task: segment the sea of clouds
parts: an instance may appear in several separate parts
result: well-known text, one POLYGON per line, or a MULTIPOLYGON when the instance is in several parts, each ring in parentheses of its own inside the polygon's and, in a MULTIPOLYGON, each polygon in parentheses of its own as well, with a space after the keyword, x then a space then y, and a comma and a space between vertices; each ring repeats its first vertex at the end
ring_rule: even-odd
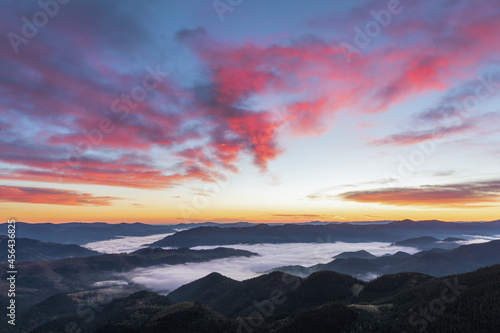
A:
MULTIPOLYGON (((156 292, 166 293, 195 280, 203 277, 211 273, 216 272, 239 281, 259 276, 266 271, 280 266, 293 265, 311 266, 320 263, 326 263, 332 261, 334 256, 343 252, 365 250, 377 256, 403 251, 412 254, 419 251, 415 248, 396 246, 390 246, 390 243, 373 242, 369 243, 350 243, 336 242, 334 243, 297 243, 275 244, 257 244, 253 245, 245 244, 232 245, 224 247, 246 250, 259 254, 259 256, 226 258, 199 263, 188 263, 180 265, 165 265, 146 268, 140 268, 123 275, 126 279, 135 283, 142 284, 156 292)), ((214 248, 218 246, 199 246, 192 249, 208 249, 214 248)))
MULTIPOLYGON (((385 254, 392 254, 401 251, 413 254, 420 251, 416 248, 397 246, 391 246, 391 243, 375 242, 351 243, 335 242, 333 243, 296 243, 274 244, 249 244, 225 245, 224 247, 247 250, 258 254, 260 256, 227 258, 198 263, 188 263, 180 265, 164 265, 145 268, 140 268, 124 274, 121 277, 131 282, 142 284, 156 292, 167 293, 185 284, 205 276, 211 273, 216 272, 239 281, 255 277, 271 269, 282 266, 295 265, 310 266, 321 263, 327 263, 333 260, 333 257, 343 252, 364 250, 376 256, 381 256, 385 254)), ((159 234, 142 237, 122 237, 110 240, 89 243, 83 246, 104 253, 129 253, 145 247, 144 244, 148 244, 172 234, 159 234)), ((500 235, 494 236, 463 235, 468 240, 456 242, 460 244, 474 244, 487 242, 496 239, 500 239, 500 235)), ((197 246, 192 249, 212 249, 219 246, 197 246)), ((377 276, 367 276, 366 279, 371 279, 377 276)))
POLYGON ((118 236, 118 238, 108 240, 92 242, 86 244, 81 246, 89 249, 103 253, 129 253, 137 250, 143 248, 148 247, 144 244, 149 244, 173 234, 174 233, 167 233, 165 234, 158 234, 147 236, 134 237, 132 236, 118 236))
POLYGON ((493 240, 500 240, 500 235, 489 236, 469 235, 464 235, 465 236, 463 237, 467 239, 463 241, 457 241, 458 244, 463 245, 476 244, 485 243, 489 242, 493 240))

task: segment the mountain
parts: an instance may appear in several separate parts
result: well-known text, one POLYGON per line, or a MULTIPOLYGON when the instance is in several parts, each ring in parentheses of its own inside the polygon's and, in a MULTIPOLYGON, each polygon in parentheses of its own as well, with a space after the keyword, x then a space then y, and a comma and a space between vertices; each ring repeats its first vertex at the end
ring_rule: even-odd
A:
MULTIPOLYGON (((60 310, 61 314, 35 328, 32 332, 43 333, 68 331, 68 327, 81 333, 108 332, 136 333, 141 332, 247 332, 257 333, 272 332, 289 333, 331 332, 346 333, 385 332, 500 332, 500 264, 467 273, 437 278, 418 273, 402 273, 385 275, 369 282, 363 282, 349 276, 332 272, 315 273, 305 280, 278 272, 239 282, 228 290, 233 297, 224 296, 218 300, 228 302, 223 306, 230 315, 224 315, 203 301, 185 302, 174 302, 167 296, 162 296, 146 291, 137 292, 127 297, 117 299, 95 308, 90 312, 68 314, 61 305, 73 306, 72 298, 61 295, 45 303, 44 313, 51 314, 60 310), (252 299, 244 304, 239 301, 248 297, 252 299), (259 293, 258 287, 263 287, 266 293, 259 293)), ((194 296, 197 292, 187 291, 192 286, 201 295, 221 287, 219 282, 231 280, 216 274, 212 274, 178 289, 183 294, 194 296), (199 289, 203 284, 208 290, 199 289)), ((42 307, 37 306, 24 313, 20 320, 33 317, 30 311, 40 311, 42 307)))
POLYGON ((465 241, 465 239, 459 238, 454 238, 450 237, 442 240, 440 240, 434 237, 426 236, 422 236, 424 237, 413 238, 393 243, 391 246, 399 246, 412 247, 417 248, 421 250, 430 250, 434 248, 443 249, 451 249, 456 248, 460 246, 459 241, 465 241))
POLYGON ((236 323, 200 303, 186 303, 174 304, 166 297, 142 290, 125 298, 118 299, 110 302, 94 313, 90 321, 86 315, 75 314, 61 317, 40 326, 32 331, 33 333, 52 332, 68 332, 68 323, 76 331, 83 333, 134 332, 145 332, 158 333, 162 332, 177 333, 191 332, 195 333, 214 332, 212 333, 235 332, 237 328, 236 323))
POLYGON ((366 284, 359 294, 359 297, 365 301, 373 302, 377 300, 377 302, 389 302, 393 297, 399 293, 431 280, 435 278, 428 275, 419 273, 409 272, 404 272, 400 273, 383 275, 366 283, 366 284))
MULTIPOLYGON (((401 251, 399 251, 391 255, 394 257, 399 258, 406 258, 411 257, 411 254, 401 251)), ((392 256, 389 254, 387 254, 387 256, 392 256)))
MULTIPOLYGON (((248 251, 225 248, 218 248, 210 250, 200 250, 180 249, 174 250, 154 249, 146 248, 127 254, 107 254, 81 258, 70 258, 51 261, 23 262, 15 264, 18 271, 16 283, 16 296, 20 308, 26 308, 55 294, 63 292, 75 292, 111 286, 124 286, 135 291, 137 287, 132 281, 127 280, 125 276, 118 275, 139 267, 146 267, 163 264, 175 265, 190 262, 203 262, 217 259, 242 256, 249 257, 257 254, 248 251)), ((0 282, 0 305, 7 300, 8 281, 4 277, 0 282)), ((8 271, 7 264, 0 264, 0 270, 4 272, 8 271)))
POLYGON ((386 317, 381 320, 381 326, 390 327, 396 332, 406 331, 449 332, 500 332, 500 269, 500 264, 489 267, 484 267, 473 272, 433 279, 412 288, 408 288, 395 295, 391 300, 393 304, 392 310, 386 317))
POLYGON ((279 267, 273 270, 288 272, 289 274, 301 272, 301 276, 306 276, 314 272, 325 270, 329 270, 359 277, 405 272, 409 271, 422 273, 434 276, 442 276, 468 272, 489 265, 500 264, 500 240, 479 244, 463 245, 457 248, 450 250, 437 250, 423 251, 410 256, 393 255, 391 256, 384 256, 373 259, 364 259, 356 258, 336 259, 326 264, 320 264, 309 267, 295 266, 291 266, 279 267))
POLYGON ((242 222, 228 223, 206 222, 202 222, 200 223, 183 223, 170 225, 173 229, 178 230, 183 230, 190 229, 192 228, 205 226, 206 227, 218 227, 222 228, 235 227, 248 227, 257 225, 256 223, 242 222))
POLYGON ((109 287, 86 291, 67 293, 61 293, 51 296, 43 301, 31 307, 22 313, 16 326, 18 327, 20 332, 30 331, 34 328, 59 317, 68 315, 81 314, 88 320, 102 309, 102 304, 108 303, 114 299, 126 297, 135 292, 141 291, 140 289, 136 290, 128 288, 114 287, 109 287))
POLYGON ((256 303, 264 302, 269 304, 268 299, 275 299, 273 307, 286 299, 285 305, 278 310, 281 312, 291 308, 306 306, 313 306, 329 302, 350 300, 353 296, 352 286, 363 282, 350 276, 329 271, 315 273, 304 279, 280 272, 273 272, 240 282, 229 279, 217 273, 213 273, 203 278, 183 286, 168 294, 169 299, 178 302, 187 302, 198 301, 229 317, 246 316, 251 313, 256 303))
POLYGON ((426 236, 430 236, 438 238, 451 237, 463 237, 463 235, 476 235, 491 236, 500 234, 500 222, 453 223, 437 221, 417 221, 404 220, 385 224, 367 224, 363 225, 344 223, 335 223, 316 225, 312 224, 304 225, 291 224, 271 226, 264 224, 248 227, 229 227, 223 228, 215 226, 205 227, 198 227, 181 231, 148 245, 158 247, 190 247, 206 245, 231 245, 243 243, 247 244, 268 243, 300 243, 333 242, 337 241, 348 242, 395 242, 405 239, 426 236))
POLYGON ((231 289, 240 283, 239 281, 233 280, 218 273, 212 273, 202 278, 183 286, 168 294, 169 298, 175 302, 186 302, 201 301, 205 303, 213 300, 224 292, 231 289))
POLYGON ((347 258, 355 258, 370 259, 377 258, 376 256, 364 250, 359 250, 361 251, 349 252, 343 252, 333 257, 336 259, 347 258))
MULTIPOLYGON (((16 262, 29 261, 52 260, 75 257, 86 257, 100 254, 99 252, 87 249, 74 244, 63 244, 39 241, 27 238, 15 238, 15 250, 16 248, 15 258, 16 262)), ((7 249, 8 241, 10 238, 2 235, 0 238, 0 248, 7 249)), ((0 262, 7 262, 7 256, 0 258, 0 262)))
POLYGON ((175 290, 169 294, 169 298, 178 302, 198 301, 227 316, 234 316, 245 312, 252 307, 254 301, 258 301, 265 300, 269 298, 273 290, 281 290, 285 295, 296 284, 300 282, 299 278, 278 272, 274 272, 239 282, 232 280, 228 282, 228 278, 213 273, 199 280, 194 281, 175 290), (206 282, 213 279, 217 282, 211 285, 206 282), (222 282, 228 286, 224 289, 220 288, 222 282), (197 290, 201 290, 198 292, 193 292, 197 290), (204 286, 203 290, 200 286, 204 286))
MULTIPOLYGON (((167 225, 155 225, 139 223, 122 223, 118 224, 98 223, 80 223, 76 222, 56 224, 50 223, 32 223, 16 222, 16 237, 34 239, 46 242, 52 242, 66 244, 72 244, 83 245, 92 242, 113 239, 122 236, 147 236, 157 234, 162 234, 173 233, 176 231, 167 225)), ((0 235, 7 235, 7 222, 0 225, 0 235)))

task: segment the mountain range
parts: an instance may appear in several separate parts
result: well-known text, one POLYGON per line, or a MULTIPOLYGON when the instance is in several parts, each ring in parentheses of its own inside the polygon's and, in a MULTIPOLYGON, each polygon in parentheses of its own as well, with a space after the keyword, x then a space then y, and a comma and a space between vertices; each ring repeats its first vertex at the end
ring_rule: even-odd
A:
MULTIPOLYGON (((48 242, 44 242, 37 240, 26 238, 15 238, 15 244, 16 248, 15 259, 17 262, 28 261, 53 260, 74 257, 86 257, 94 255, 98 255, 101 253, 73 244, 64 244, 48 242)), ((10 238, 8 236, 0 235, 0 248, 7 249, 8 241, 10 238)), ((5 256, 0 258, 0 262, 7 262, 7 256, 5 256)))
POLYGON ((441 240, 434 237, 426 236, 421 237, 413 238, 401 241, 396 242, 391 246, 396 246, 413 247, 422 250, 429 250, 438 248, 441 249, 452 249, 460 246, 460 242, 467 241, 463 238, 449 237, 441 240))
MULTIPOLYGON (((52 223, 32 223, 16 222, 16 237, 34 239, 46 242, 53 242, 65 244, 72 244, 83 245, 92 242, 113 239, 122 236, 147 236, 157 234, 164 234, 177 232, 171 226, 165 225, 158 225, 139 223, 121 223, 117 224, 101 223, 84 223, 76 222, 56 224, 52 223)), ((7 222, 0 224, 0 235, 7 235, 7 222)))
MULTIPOLYGON (((21 309, 35 304, 55 294, 63 292, 73 292, 91 290, 102 287, 119 286, 126 287, 134 291, 138 289, 132 281, 128 281, 125 277, 118 275, 140 267, 147 267, 164 264, 175 265, 190 262, 203 262, 218 259, 239 256, 246 257, 258 255, 248 251, 225 248, 218 248, 210 250, 198 250, 182 249, 166 250, 159 248, 146 248, 127 254, 108 254, 92 256, 84 258, 69 258, 50 261, 24 262, 16 263, 18 273, 16 283, 16 298, 21 309)), ((0 306, 8 302, 7 295, 9 284, 5 276, 0 282, 0 306)), ((0 270, 6 273, 8 264, 0 264, 0 270)))
POLYGON ((500 221, 465 223, 452 223, 437 221, 418 221, 404 220, 383 224, 367 224, 363 225, 344 223, 317 225, 313 224, 301 225, 291 224, 272 226, 264 224, 242 228, 229 227, 225 228, 212 226, 208 227, 198 227, 184 230, 147 245, 157 247, 186 247, 222 245, 270 243, 298 243, 331 242, 339 241, 346 242, 396 242, 404 239, 428 236, 440 238, 453 237, 462 237, 466 235, 474 235, 489 236, 500 235, 500 221))
POLYGON ((402 273, 385 275, 369 282, 364 282, 347 275, 329 271, 317 272, 304 279, 281 272, 275 272, 239 282, 215 273, 183 286, 166 296, 146 291, 142 291, 78 312, 79 300, 68 294, 55 295, 41 304, 33 306, 24 313, 20 324, 23 329, 38 333, 63 332, 69 327, 83 333, 100 332, 175 332, 278 332, 333 332, 344 333, 379 332, 499 332, 500 326, 500 264, 468 273, 438 278, 419 273, 402 273))
POLYGON ((361 258, 354 256, 344 255, 326 264, 319 264, 309 267, 298 266, 300 265, 278 267, 270 271, 280 271, 301 276, 307 276, 315 272, 327 270, 347 274, 361 278, 380 275, 411 271, 427 274, 434 276, 442 276, 467 272, 489 265, 500 264, 500 240, 496 240, 485 243, 465 245, 450 250, 436 249, 426 251, 422 251, 411 255, 399 253, 373 258, 361 258))

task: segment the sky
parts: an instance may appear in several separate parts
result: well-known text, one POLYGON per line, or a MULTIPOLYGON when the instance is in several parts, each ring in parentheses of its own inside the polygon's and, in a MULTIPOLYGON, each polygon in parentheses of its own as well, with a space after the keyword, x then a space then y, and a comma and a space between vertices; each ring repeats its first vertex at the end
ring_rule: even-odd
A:
POLYGON ((437 0, 433 1, 291 1, 279 0, 129 1, 32 0, 28 1, 2 1, 0 56, 0 208, 3 218, 29 222, 123 222, 170 223, 208 221, 227 222, 242 221, 265 222, 413 220, 484 221, 499 219, 500 187, 500 135, 497 131, 500 117, 500 7, 496 1, 437 0))

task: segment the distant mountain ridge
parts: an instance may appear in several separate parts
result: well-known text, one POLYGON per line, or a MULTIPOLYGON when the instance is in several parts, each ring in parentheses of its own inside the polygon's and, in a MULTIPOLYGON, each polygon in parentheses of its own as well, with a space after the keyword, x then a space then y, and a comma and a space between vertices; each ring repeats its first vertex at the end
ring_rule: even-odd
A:
POLYGON ((480 235, 485 236, 500 235, 500 221, 489 222, 455 223, 436 221, 419 221, 403 220, 386 224, 360 225, 344 223, 315 225, 305 225, 289 224, 274 226, 263 224, 242 228, 222 228, 214 226, 206 227, 198 227, 181 231, 148 245, 158 247, 184 247, 224 245, 268 243, 333 242, 337 241, 348 242, 388 242, 392 243, 406 239, 425 236, 441 238, 450 237, 461 237, 465 235, 480 235))
MULTIPOLYGON (((64 244, 48 242, 44 242, 27 238, 16 238, 15 241, 16 250, 15 257, 16 262, 29 261, 52 260, 75 257, 85 257, 102 254, 101 253, 73 244, 64 244)), ((0 237, 0 248, 7 249, 9 237, 2 235, 0 237)), ((0 257, 0 262, 7 262, 7 256, 0 257)))
MULTIPOLYGON (((231 229, 241 228, 246 229, 260 226, 256 223, 246 222, 225 223, 209 222, 169 224, 123 223, 114 224, 101 222, 86 223, 82 222, 57 223, 33 223, 17 222, 17 237, 64 244, 72 244, 83 245, 91 242, 114 239, 120 236, 147 236, 159 234, 182 232, 202 227, 212 227, 220 229, 231 229)), ((466 232, 474 232, 476 228, 480 235, 500 235, 500 220, 489 222, 443 222, 434 220, 430 221, 418 221, 404 220, 402 221, 379 221, 365 222, 361 221, 347 222, 335 222, 315 221, 299 223, 270 223, 269 226, 276 227, 296 226, 305 228, 300 230, 306 230, 311 227, 321 227, 314 232, 308 229, 309 237, 306 242, 320 242, 338 239, 331 233, 335 231, 344 233, 346 241, 357 241, 370 237, 357 237, 351 232, 379 227, 377 232, 372 238, 381 241, 394 242, 402 239, 430 235, 424 231, 425 227, 433 226, 436 234, 430 236, 439 237, 447 237, 454 236, 459 237, 466 232), (418 233, 412 234, 404 228, 411 228, 418 233), (387 233, 387 226, 393 230, 387 233), (357 227, 368 227, 365 229, 357 229, 357 227), (417 225, 411 227, 412 223, 417 225), (351 226, 350 230, 347 226, 351 226)), ((286 231, 276 234, 275 239, 268 242, 279 242, 280 238, 293 240, 299 237, 288 235, 286 231)), ((0 229, 0 235, 7 235, 6 223, 2 223, 0 229)), ((258 243, 259 239, 243 239, 243 241, 251 243, 258 243)), ((229 244, 203 244, 207 245, 231 245, 229 244)), ((175 247, 186 247, 181 245, 175 247)))
POLYGON ((434 237, 425 236, 421 237, 413 238, 396 242, 390 246, 396 246, 413 247, 422 250, 429 250, 437 248, 440 249, 451 249, 459 247, 461 244, 458 242, 465 241, 463 238, 449 237, 442 240, 434 237))
MULTIPOLYGON (((138 223, 123 223, 117 224, 99 223, 84 223, 76 222, 56 224, 50 223, 34 223, 16 222, 16 237, 21 238, 28 238, 48 242, 83 245, 92 242, 113 239, 119 236, 147 236, 157 234, 162 234, 177 232, 169 226, 138 223)), ((7 224, 4 223, 0 225, 0 235, 7 235, 7 224)))
MULTIPOLYGON (((98 283, 102 283, 104 287, 111 285, 126 285, 132 283, 124 277, 115 274, 124 273, 136 268, 165 264, 173 265, 191 262, 202 262, 231 257, 246 257, 258 255, 249 251, 226 248, 219 248, 208 250, 177 249, 171 250, 145 248, 128 254, 106 254, 80 258, 69 258, 50 261, 22 262, 16 264, 19 274, 16 281, 16 296, 20 307, 26 307, 57 293, 64 292, 72 292, 95 289, 99 287, 98 283)), ((3 278, 0 282, 0 303, 7 300, 7 293, 9 282, 3 278)), ((6 273, 8 263, 0 264, 0 270, 6 273)))
POLYGON ((364 250, 359 250, 361 251, 349 252, 343 252, 333 257, 336 259, 347 258, 354 258, 371 259, 376 258, 376 256, 364 250))
POLYGON ((392 274, 409 271, 422 273, 434 276, 443 276, 468 272, 486 266, 491 265, 500 264, 500 240, 477 244, 463 245, 457 248, 450 250, 434 250, 424 251, 411 255, 400 255, 384 256, 372 259, 352 258, 337 259, 325 264, 320 264, 309 267, 298 266, 300 265, 278 267, 270 271, 281 271, 300 276, 306 276, 315 272, 327 270, 351 275, 359 277, 367 276, 367 274, 376 275, 392 274))

